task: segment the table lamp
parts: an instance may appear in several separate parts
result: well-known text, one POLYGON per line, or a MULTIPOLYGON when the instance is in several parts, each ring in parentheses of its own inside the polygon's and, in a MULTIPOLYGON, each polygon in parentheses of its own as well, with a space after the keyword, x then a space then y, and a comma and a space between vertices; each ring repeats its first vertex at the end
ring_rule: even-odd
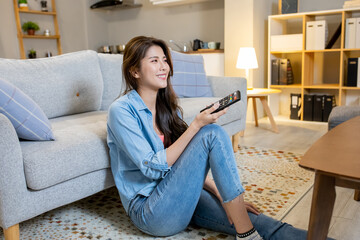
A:
POLYGON ((252 47, 241 47, 239 51, 236 67, 236 68, 240 69, 244 69, 246 70, 247 88, 248 89, 253 89, 253 81, 249 79, 249 69, 254 69, 258 68, 258 64, 255 52, 255 49, 252 47))

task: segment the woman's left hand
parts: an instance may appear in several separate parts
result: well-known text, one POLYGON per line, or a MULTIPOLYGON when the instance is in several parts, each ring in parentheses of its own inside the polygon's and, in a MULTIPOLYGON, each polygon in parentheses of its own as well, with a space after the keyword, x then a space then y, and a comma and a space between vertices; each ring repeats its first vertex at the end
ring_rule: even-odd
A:
POLYGON ((259 215, 260 213, 259 209, 255 207, 252 203, 248 202, 244 202, 245 204, 245 206, 248 212, 255 213, 253 214, 259 215))

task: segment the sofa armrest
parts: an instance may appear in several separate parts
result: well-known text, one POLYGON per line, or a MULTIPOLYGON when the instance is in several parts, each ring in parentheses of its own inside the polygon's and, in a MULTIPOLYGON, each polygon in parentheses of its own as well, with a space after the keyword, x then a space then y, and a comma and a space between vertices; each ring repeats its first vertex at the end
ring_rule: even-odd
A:
POLYGON ((340 124, 348 120, 357 116, 360 116, 360 106, 337 106, 339 107, 335 107, 331 112, 328 121, 328 130, 330 130, 340 124))
POLYGON ((227 77, 211 76, 207 76, 207 78, 211 86, 214 97, 224 97, 237 90, 241 91, 241 101, 245 101, 244 102, 246 106, 247 100, 247 83, 245 78, 237 77, 227 77))
POLYGON ((20 196, 26 187, 22 153, 19 140, 14 127, 6 116, 0 113, 0 164, 1 168, 0 175, 0 226, 7 228, 14 223, 12 218, 17 209, 21 209, 21 202, 22 200, 20 196))

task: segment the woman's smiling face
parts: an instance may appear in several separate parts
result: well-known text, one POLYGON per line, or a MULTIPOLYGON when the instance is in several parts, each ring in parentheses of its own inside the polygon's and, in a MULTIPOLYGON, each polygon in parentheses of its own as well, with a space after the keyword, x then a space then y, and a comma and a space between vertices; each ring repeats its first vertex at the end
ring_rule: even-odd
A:
POLYGON ((167 80, 169 73, 170 69, 168 64, 167 59, 161 47, 156 45, 152 45, 147 51, 145 57, 141 61, 140 68, 136 72, 134 76, 139 79, 139 87, 144 88, 149 88, 156 91, 159 89, 167 87, 167 80))

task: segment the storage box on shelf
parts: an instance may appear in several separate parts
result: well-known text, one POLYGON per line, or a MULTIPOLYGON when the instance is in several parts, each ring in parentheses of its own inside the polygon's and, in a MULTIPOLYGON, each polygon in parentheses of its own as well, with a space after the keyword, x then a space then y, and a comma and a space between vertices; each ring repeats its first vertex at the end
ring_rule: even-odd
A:
MULTIPOLYGON (((356 9, 344 9, 279 15, 269 16, 269 30, 268 76, 268 84, 269 88, 280 88, 283 90, 279 97, 275 97, 271 96, 270 105, 274 114, 287 115, 290 119, 290 93, 296 93, 301 94, 301 107, 304 106, 304 94, 333 95, 337 105, 353 104, 360 95, 360 87, 354 87, 346 86, 347 74, 347 63, 349 58, 360 58, 360 48, 345 48, 346 24, 346 19, 353 18, 359 18, 359 33, 354 35, 359 37, 355 42, 360 41, 360 7, 356 9), (271 78, 272 74, 272 59, 286 58, 290 59, 292 65, 294 76, 293 84, 287 85, 280 85, 272 84, 271 78), (287 39, 290 34, 302 35, 302 47, 300 51, 297 47, 291 48, 287 47, 279 48, 279 44, 272 46, 273 39, 281 38, 281 34, 287 39), (313 29, 307 29, 311 24, 313 29)), ((301 111, 301 120, 304 120, 304 109, 302 107, 301 111)), ((360 80, 360 70, 359 72, 359 82, 360 80)))

